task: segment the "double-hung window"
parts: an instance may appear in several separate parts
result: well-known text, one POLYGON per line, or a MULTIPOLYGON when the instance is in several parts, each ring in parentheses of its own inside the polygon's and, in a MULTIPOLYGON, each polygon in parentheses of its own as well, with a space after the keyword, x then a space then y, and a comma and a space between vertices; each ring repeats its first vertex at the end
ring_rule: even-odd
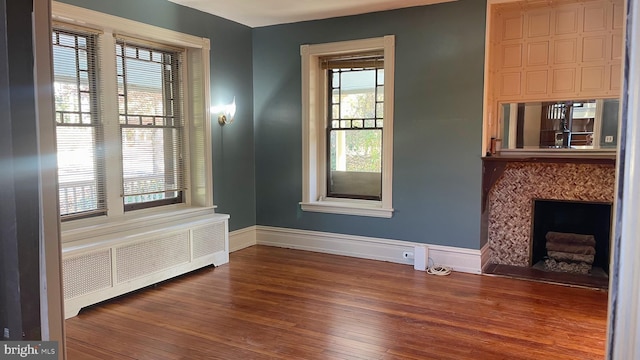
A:
POLYGON ((106 214, 104 150, 104 140, 101 121, 99 116, 97 68, 97 34, 55 29, 52 32, 52 47, 54 62, 55 117, 56 123, 60 213, 63 218, 71 218, 106 214))
POLYGON ((60 216, 64 222, 62 231, 96 226, 117 227, 131 219, 134 225, 148 216, 158 222, 212 210, 210 115, 209 102, 209 40, 61 3, 54 3, 52 41, 60 216))
POLYGON ((327 146, 327 197, 372 200, 380 201, 382 197, 382 144, 384 113, 384 56, 382 52, 369 54, 360 54, 323 58, 321 67, 327 70, 328 97, 327 146))
POLYGON ((129 44, 123 40, 116 42, 116 59, 118 94, 122 155, 122 174, 123 194, 125 210, 135 209, 182 202, 183 180, 183 139, 182 98, 180 75, 181 52, 161 50, 143 46, 129 44))
POLYGON ((301 46, 302 65, 303 153, 303 198, 301 204, 302 210, 342 214, 381 217, 391 217, 393 212, 392 201, 393 127, 394 35, 379 38, 301 46))

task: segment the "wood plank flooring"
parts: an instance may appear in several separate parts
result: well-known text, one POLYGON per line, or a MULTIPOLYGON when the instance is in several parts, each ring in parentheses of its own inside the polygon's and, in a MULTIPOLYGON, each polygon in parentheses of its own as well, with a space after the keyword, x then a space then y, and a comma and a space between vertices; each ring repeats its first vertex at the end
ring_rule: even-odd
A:
POLYGON ((66 321, 68 360, 110 359, 473 359, 603 359, 606 335, 607 292, 497 277, 455 273, 449 276, 434 276, 414 270, 411 266, 301 251, 258 246, 231 253, 231 263, 217 268, 207 268, 83 310, 79 316, 66 321))

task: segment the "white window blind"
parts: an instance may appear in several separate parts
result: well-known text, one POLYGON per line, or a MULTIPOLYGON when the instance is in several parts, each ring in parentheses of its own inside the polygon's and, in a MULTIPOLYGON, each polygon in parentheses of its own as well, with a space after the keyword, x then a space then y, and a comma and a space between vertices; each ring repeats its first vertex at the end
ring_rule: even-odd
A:
POLYGON ((184 188, 183 137, 182 85, 180 80, 181 52, 132 43, 127 39, 116 39, 116 65, 122 152, 122 185, 125 210, 131 210, 165 204, 182 202, 184 188))
POLYGON ((372 51, 370 52, 365 52, 342 55, 337 55, 322 57, 320 65, 323 70, 332 69, 352 69, 361 68, 384 69, 384 51, 372 51))
POLYGON ((105 192, 104 180, 105 176, 102 127, 99 118, 97 68, 97 35, 60 29, 53 29, 52 40, 57 147, 60 213, 63 220, 68 219, 102 214, 106 213, 105 192))

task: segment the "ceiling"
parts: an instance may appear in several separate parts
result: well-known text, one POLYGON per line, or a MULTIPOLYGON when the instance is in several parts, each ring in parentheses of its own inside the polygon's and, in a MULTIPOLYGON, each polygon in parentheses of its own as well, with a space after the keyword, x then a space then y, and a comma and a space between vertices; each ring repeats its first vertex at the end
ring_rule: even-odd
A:
POLYGON ((168 0, 178 4, 196 9, 234 21, 252 27, 256 27, 335 17, 359 14, 447 2, 457 0, 230 0, 168 0))

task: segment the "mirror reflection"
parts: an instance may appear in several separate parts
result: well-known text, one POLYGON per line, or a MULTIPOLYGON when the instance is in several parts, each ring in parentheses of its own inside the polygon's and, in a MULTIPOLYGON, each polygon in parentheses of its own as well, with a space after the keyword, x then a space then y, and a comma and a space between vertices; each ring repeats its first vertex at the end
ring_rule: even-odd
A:
POLYGON ((617 145, 617 138, 619 99, 591 99, 589 100, 573 100, 542 102, 512 103, 501 104, 502 148, 507 149, 615 149, 617 145))

